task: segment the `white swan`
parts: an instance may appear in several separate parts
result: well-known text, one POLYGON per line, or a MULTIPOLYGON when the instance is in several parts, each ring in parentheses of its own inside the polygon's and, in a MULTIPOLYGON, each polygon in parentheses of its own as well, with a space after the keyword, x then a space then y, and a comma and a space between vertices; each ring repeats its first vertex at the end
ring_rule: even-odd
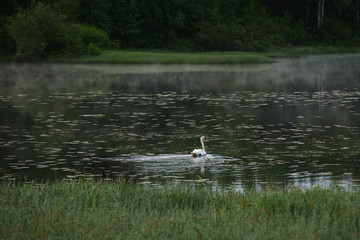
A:
POLYGON ((202 147, 202 149, 195 149, 191 152, 191 156, 194 157, 202 157, 206 155, 205 146, 203 142, 203 140, 206 138, 203 136, 201 136, 200 140, 202 147))

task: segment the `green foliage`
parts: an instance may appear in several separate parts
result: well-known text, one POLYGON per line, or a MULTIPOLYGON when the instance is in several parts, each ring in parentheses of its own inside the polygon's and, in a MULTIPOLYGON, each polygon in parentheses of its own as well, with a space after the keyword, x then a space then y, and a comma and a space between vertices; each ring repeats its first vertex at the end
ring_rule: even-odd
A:
POLYGON ((67 20, 72 22, 77 20, 79 5, 79 0, 55 0, 57 1, 51 0, 37 0, 37 2, 40 2, 46 5, 48 5, 52 7, 53 8, 59 9, 59 10, 61 13, 66 19, 67 20))
POLYGON ((331 45, 338 45, 346 43, 351 40, 353 34, 350 26, 347 24, 339 20, 334 17, 329 17, 324 20, 322 28, 320 29, 320 33, 319 38, 322 38, 318 41, 324 44, 331 45))
POLYGON ((202 47, 202 49, 227 51, 225 50, 238 50, 240 44, 242 44, 239 39, 238 39, 242 35, 241 32, 242 29, 237 29, 231 28, 227 25, 221 24, 215 25, 205 22, 203 22, 198 24, 197 40, 197 44, 202 47), (237 30, 239 31, 238 37, 237 39, 233 33, 237 30))
POLYGON ((67 43, 64 39, 66 39, 69 32, 60 14, 47 5, 40 4, 35 4, 29 9, 22 10, 14 16, 9 18, 8 30, 11 37, 16 42, 16 54, 20 56, 44 56, 51 52, 55 52, 59 49, 66 47, 67 43))
POLYGON ((111 31, 112 23, 112 17, 110 14, 111 5, 109 1, 110 0, 79 0, 79 6, 78 10, 80 22, 83 23, 94 26, 101 29, 106 30, 104 31, 109 32, 111 31))
POLYGON ((37 3, 9 18, 9 22, 7 28, 10 36, 14 41, 16 45, 16 55, 21 56, 30 57, 28 56, 38 57, 57 54, 74 55, 80 55, 89 52, 92 54, 99 53, 101 48, 107 48, 111 46, 111 42, 106 32, 93 26, 74 24, 70 24, 66 22, 64 17, 55 9, 49 5, 45 5, 41 3, 37 3))
POLYGON ((264 21, 264 24, 255 21, 251 22, 245 20, 240 19, 224 24, 213 25, 206 23, 199 24, 199 30, 197 33, 197 42, 203 49, 214 50, 260 51, 285 45, 285 41, 280 31, 280 27, 275 21, 264 21))
POLYGON ((111 15, 113 24, 111 30, 111 36, 116 39, 118 39, 122 42, 129 46, 134 46, 134 41, 140 38, 140 25, 142 21, 140 17, 139 9, 136 0, 110 0, 112 6, 110 10, 111 15))
POLYGON ((37 239, 41 238, 52 239, 62 239, 70 237, 74 239, 185 239, 284 239, 357 239, 360 233, 359 203, 360 199, 360 191, 345 191, 337 188, 331 189, 314 188, 309 190, 291 189, 293 190, 275 189, 263 190, 258 192, 250 190, 243 193, 229 192, 214 192, 205 187, 144 188, 125 181, 107 183, 84 180, 79 183, 60 182, 40 185, 33 184, 29 185, 21 184, 12 187, 3 182, 0 186, 0 239, 37 239))
POLYGON ((88 55, 77 57, 67 58, 57 57, 50 59, 55 61, 97 63, 167 63, 195 63, 199 64, 204 63, 229 63, 227 64, 236 63, 270 63, 275 61, 259 53, 233 52, 207 52, 187 53, 167 52, 133 51, 112 51, 107 50, 98 55, 88 55))
POLYGON ((92 55, 96 55, 101 53, 101 49, 94 44, 95 43, 90 43, 88 46, 87 52, 92 55))
POLYGON ((324 18, 321 27, 317 27, 318 1, 308 0, 295 0, 290 2, 285 0, 205 0, 201 1, 189 0, 54 0, 5 0, 0 11, 0 32, 6 27, 7 31, 0 36, 0 54, 16 51, 17 55, 26 56, 45 56, 51 54, 79 55, 87 53, 90 48, 94 54, 95 49, 118 48, 121 42, 121 47, 130 48, 150 48, 171 49, 184 51, 197 50, 261 51, 294 45, 313 45, 360 46, 359 14, 360 5, 358 0, 326 0, 324 18), (7 22, 3 20, 11 16, 7 22), (15 42, 14 46, 9 39, 15 42))
POLYGON ((297 45, 301 44, 305 44, 309 39, 308 27, 306 25, 303 20, 298 20, 294 19, 292 15, 289 13, 284 13, 284 15, 283 16, 278 18, 277 20, 280 26, 280 30, 283 36, 284 40, 287 44, 297 45))
POLYGON ((111 44, 111 42, 106 32, 93 26, 86 25, 82 25, 78 24, 79 25, 74 26, 75 33, 81 38, 84 43, 84 44, 88 45, 92 43, 95 46, 99 48, 109 48, 111 44))
MULTIPOLYGON (((11 55, 15 50, 15 46, 12 40, 9 35, 5 25, 4 24, 0 24, 0 56, 3 55, 11 55)), ((0 17, 0 23, 2 23, 6 22, 6 18, 4 17, 0 17)))

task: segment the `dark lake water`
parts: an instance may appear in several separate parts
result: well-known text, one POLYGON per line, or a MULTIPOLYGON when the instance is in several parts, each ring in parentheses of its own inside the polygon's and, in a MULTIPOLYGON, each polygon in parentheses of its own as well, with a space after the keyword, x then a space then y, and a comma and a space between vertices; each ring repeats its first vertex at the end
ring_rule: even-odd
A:
POLYGON ((0 179, 11 181, 26 179, 44 181, 56 178, 75 179, 84 177, 110 179, 121 177, 131 177, 143 185, 186 184, 207 184, 219 189, 231 189, 260 188, 267 185, 307 187, 318 185, 326 186, 334 184, 348 188, 357 187, 360 183, 360 54, 303 57, 296 59, 283 59, 273 64, 239 65, 130 65, 104 64, 50 64, 30 63, 0 64, 0 179), (194 159, 189 155, 192 150, 201 146, 199 139, 202 135, 207 137, 205 143, 208 154, 206 158, 194 159))

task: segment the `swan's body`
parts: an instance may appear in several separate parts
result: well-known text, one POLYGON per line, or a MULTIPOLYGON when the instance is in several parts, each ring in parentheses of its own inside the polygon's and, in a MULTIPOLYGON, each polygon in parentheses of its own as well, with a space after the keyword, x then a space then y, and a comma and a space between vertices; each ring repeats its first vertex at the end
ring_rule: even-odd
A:
POLYGON ((207 155, 206 154, 206 151, 205 151, 201 149, 194 149, 191 154, 193 158, 194 157, 198 157, 207 155))
POLYGON ((191 154, 192 157, 202 157, 206 155, 205 146, 203 142, 203 141, 205 137, 203 135, 200 139, 201 145, 202 145, 202 149, 194 149, 191 154))

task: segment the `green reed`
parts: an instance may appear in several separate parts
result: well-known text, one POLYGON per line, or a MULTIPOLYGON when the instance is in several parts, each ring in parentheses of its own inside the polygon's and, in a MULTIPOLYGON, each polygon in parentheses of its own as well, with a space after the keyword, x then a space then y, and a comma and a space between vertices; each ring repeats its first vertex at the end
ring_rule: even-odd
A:
POLYGON ((270 189, 256 192, 251 190, 241 193, 229 192, 215 192, 206 187, 182 187, 146 188, 119 180, 120 181, 109 183, 84 181, 80 182, 59 182, 48 184, 20 184, 13 186, 4 182, 0 184, 0 239, 360 239, 360 191, 346 191, 336 188, 329 190, 318 188, 307 190, 298 190, 270 189))

